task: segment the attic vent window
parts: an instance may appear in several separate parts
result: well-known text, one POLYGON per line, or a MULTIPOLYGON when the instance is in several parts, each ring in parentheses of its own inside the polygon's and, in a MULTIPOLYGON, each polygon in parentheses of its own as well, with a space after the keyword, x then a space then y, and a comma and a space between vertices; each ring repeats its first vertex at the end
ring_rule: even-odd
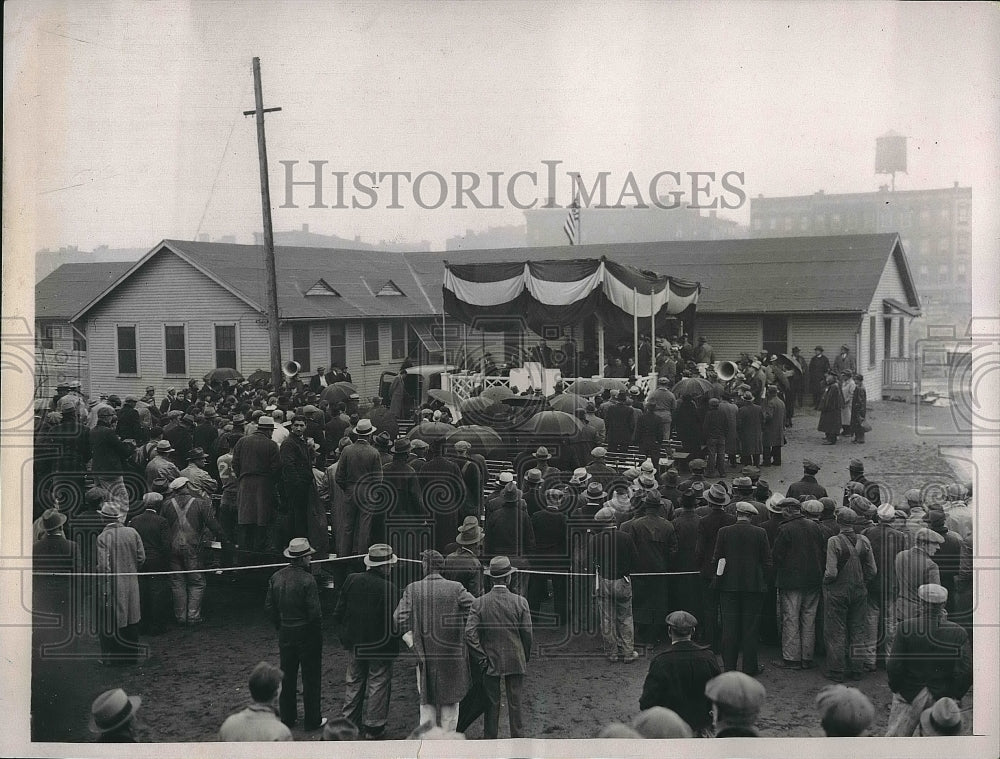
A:
POLYGON ((384 296, 403 296, 405 295, 397 285, 391 280, 389 280, 380 288, 376 294, 377 297, 384 296))
POLYGON ((320 279, 306 292, 306 296, 329 296, 340 297, 340 294, 323 279, 320 279))

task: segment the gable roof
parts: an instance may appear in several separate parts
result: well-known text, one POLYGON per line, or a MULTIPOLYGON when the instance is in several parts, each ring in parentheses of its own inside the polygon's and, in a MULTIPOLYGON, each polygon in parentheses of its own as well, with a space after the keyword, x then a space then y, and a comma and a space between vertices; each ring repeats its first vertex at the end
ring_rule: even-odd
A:
MULTIPOLYGON (((890 256, 898 268, 910 308, 919 309, 920 303, 898 234, 872 234, 816 237, 792 237, 660 242, 410 253, 276 246, 279 312, 282 320, 429 316, 441 313, 444 264, 548 259, 557 260, 606 257, 624 264, 703 284, 697 311, 705 313, 759 313, 764 309, 783 312, 866 312, 890 256), (321 280, 336 290, 342 297, 304 297, 321 280), (379 297, 388 274, 403 296, 379 297)), ((155 254, 174 253, 261 313, 264 272, 261 246, 170 240, 164 240, 101 292, 84 303, 71 320, 80 318, 155 254)))
MULTIPOLYGON (((450 264, 523 260, 529 256, 533 259, 567 259, 604 256, 621 263, 681 279, 701 282, 702 288, 697 308, 699 313, 759 313, 764 309, 783 312, 866 312, 890 255, 898 266, 910 307, 921 307, 898 235, 886 234, 681 241, 487 250, 451 251, 446 254, 407 253, 407 260, 424 283, 441 283, 445 257, 450 264)), ((437 310, 441 308, 441 286, 427 288, 437 310)))
POLYGON ((35 285, 35 320, 68 320, 81 308, 101 293, 133 265, 131 261, 103 262, 69 263, 61 265, 35 285))

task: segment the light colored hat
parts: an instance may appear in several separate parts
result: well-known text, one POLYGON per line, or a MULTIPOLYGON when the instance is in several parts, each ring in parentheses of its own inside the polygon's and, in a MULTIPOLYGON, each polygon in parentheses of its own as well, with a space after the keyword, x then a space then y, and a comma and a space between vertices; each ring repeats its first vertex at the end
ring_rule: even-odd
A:
POLYGON ((645 459, 640 466, 640 471, 644 473, 651 474, 656 472, 656 468, 650 458, 645 459))
POLYGON ((172 491, 177 490, 183 487, 191 481, 186 477, 181 476, 174 479, 169 483, 169 489, 172 491))
POLYGON ((915 542, 920 543, 928 543, 943 544, 945 541, 943 537, 938 533, 927 528, 920 528, 915 535, 915 542))
POLYGON ((811 498, 802 503, 801 510, 806 513, 815 516, 821 515, 823 511, 823 504, 818 500, 811 498))
POLYGON ((875 713, 873 705, 866 695, 856 688, 838 684, 824 687, 816 697, 816 704, 824 729, 840 737, 858 736, 868 729, 874 719, 875 713))
POLYGON ((116 688, 104 692, 97 697, 92 704, 89 725, 91 731, 98 734, 105 734, 116 730, 128 723, 141 706, 141 696, 128 696, 122 688, 116 688))
POLYGON ((458 529, 458 535, 455 541, 460 545, 473 545, 479 543, 485 536, 478 519, 474 516, 467 516, 462 524, 458 529))
POLYGON ((291 538, 287 548, 282 552, 285 557, 293 559, 311 555, 317 552, 311 546, 308 539, 304 537, 291 538))
POLYGON ((370 419, 365 418, 359 420, 354 429, 355 434, 364 436, 373 434, 377 429, 372 423, 370 419))
POLYGON ((942 604, 947 602, 948 596, 948 590, 939 584, 925 584, 918 587, 918 598, 926 603, 935 604, 942 604))
POLYGON ((273 429, 275 426, 275 422, 273 418, 269 416, 260 416, 257 421, 257 427, 266 429, 269 428, 273 429))
POLYGON ((740 501, 735 504, 737 514, 742 513, 755 515, 758 514, 757 508, 752 504, 745 501, 740 501))
POLYGON ((716 506, 724 506, 728 504, 731 499, 729 494, 722 485, 715 483, 710 488, 704 495, 705 500, 710 504, 716 506))
POLYGON ((391 545, 378 543, 370 546, 367 554, 364 558, 364 564, 369 568, 388 565, 395 565, 399 559, 394 553, 393 549, 391 545))
POLYGON ((588 501, 595 501, 599 500, 602 501, 607 497, 603 487, 600 482, 595 481, 589 483, 586 490, 586 497, 588 501))
POLYGON ((472 445, 469 441, 463 440, 457 440, 454 445, 454 449, 458 452, 463 452, 468 451, 472 449, 472 445))
POLYGON ((492 578, 499 578, 506 577, 516 572, 516 568, 511 565, 510 559, 506 556, 496 556, 491 559, 489 566, 484 572, 485 575, 492 578))
POLYGON ((754 715, 758 713, 766 697, 766 689, 754 678, 744 673, 735 671, 727 671, 708 681, 705 687, 705 695, 713 702, 724 705, 730 711, 748 715, 754 715))
POLYGON ((545 446, 539 446, 534 453, 534 458, 542 460, 547 460, 552 457, 548 450, 545 446))
POLYGON ((933 707, 923 710, 920 720, 923 736, 941 736, 956 735, 961 731, 963 720, 958 704, 951 698, 944 697, 936 701, 933 707))
POLYGON ((598 510, 594 516, 594 521, 605 523, 611 523, 615 521, 615 513, 614 509, 604 506, 598 510))
POLYGON ((644 738, 653 739, 684 738, 693 738, 693 733, 690 727, 676 712, 661 706, 655 706, 640 712, 632 722, 632 727, 638 731, 644 738))
POLYGON ((607 449, 603 447, 599 446, 594 448, 591 452, 591 456, 595 458, 604 458, 607 454, 607 449))
POLYGON ((591 473, 584 468, 576 468, 574 471, 569 482, 575 485, 582 485, 588 483, 592 477, 591 473))
POLYGON ((498 482, 505 485, 508 483, 511 483, 515 481, 514 473, 509 471, 504 471, 499 473, 498 478, 498 482))
POLYGON ((890 504, 884 504, 877 508, 877 515, 879 520, 885 522, 892 521, 895 517, 895 508, 890 504))

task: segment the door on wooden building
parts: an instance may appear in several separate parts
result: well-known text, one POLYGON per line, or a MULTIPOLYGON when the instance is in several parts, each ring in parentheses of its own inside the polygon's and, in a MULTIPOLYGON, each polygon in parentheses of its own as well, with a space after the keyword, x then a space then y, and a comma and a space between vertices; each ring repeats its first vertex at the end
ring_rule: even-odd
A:
POLYGON ((788 318, 784 316, 763 316, 762 322, 763 344, 763 350, 769 354, 778 355, 788 352, 788 318))

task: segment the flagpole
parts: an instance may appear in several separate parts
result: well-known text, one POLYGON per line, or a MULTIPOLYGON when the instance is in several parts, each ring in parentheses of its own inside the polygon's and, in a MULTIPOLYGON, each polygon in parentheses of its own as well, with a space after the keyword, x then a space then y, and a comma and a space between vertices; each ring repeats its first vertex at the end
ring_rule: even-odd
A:
POLYGON ((655 383, 656 367, 656 339, 655 316, 654 292, 651 287, 650 299, 651 321, 651 359, 650 376, 653 377, 655 383))
POLYGON ((633 316, 634 338, 633 343, 635 377, 638 379, 639 374, 639 356, 638 349, 639 345, 638 332, 638 303, 637 288, 633 287, 633 316))

